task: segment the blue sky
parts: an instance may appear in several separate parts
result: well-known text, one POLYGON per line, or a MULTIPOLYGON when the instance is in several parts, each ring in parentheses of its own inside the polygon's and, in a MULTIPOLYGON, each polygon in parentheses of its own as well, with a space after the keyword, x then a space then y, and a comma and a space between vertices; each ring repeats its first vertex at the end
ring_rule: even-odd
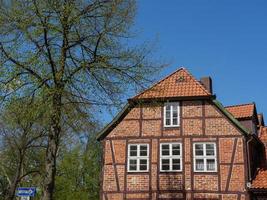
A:
POLYGON ((175 70, 180 66, 185 66, 198 79, 203 76, 211 76, 213 80, 214 92, 219 100, 225 105, 238 104, 252 102, 256 102, 258 111, 266 113, 266 121, 267 119, 267 46, 267 1, 225 0, 222 1, 215 0, 138 0, 138 8, 135 29, 139 30, 138 40, 155 40, 157 37, 157 51, 154 56, 160 57, 165 61, 170 61, 170 65, 157 79, 161 78, 175 70))

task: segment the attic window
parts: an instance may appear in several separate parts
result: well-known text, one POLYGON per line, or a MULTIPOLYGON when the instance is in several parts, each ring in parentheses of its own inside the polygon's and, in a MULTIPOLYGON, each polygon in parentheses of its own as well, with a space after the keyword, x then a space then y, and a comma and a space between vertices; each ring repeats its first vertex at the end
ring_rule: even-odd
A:
POLYGON ((184 82, 185 81, 185 77, 184 76, 180 76, 176 79, 176 83, 184 82))

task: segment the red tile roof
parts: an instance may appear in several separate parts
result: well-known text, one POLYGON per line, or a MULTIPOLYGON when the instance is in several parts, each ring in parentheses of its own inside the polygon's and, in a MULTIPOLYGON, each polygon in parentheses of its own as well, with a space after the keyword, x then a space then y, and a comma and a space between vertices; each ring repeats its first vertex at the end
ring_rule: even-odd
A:
POLYGON ((230 112, 236 119, 251 117, 252 117, 254 113, 255 104, 253 103, 249 103, 251 104, 247 104, 237 105, 229 106, 225 107, 229 113, 230 112))
POLYGON ((257 189, 267 189, 267 170, 262 169, 258 171, 258 173, 255 178, 252 182, 252 188, 257 189))
POLYGON ((133 99, 140 99, 155 98, 176 97, 185 97, 206 96, 211 96, 211 93, 207 91, 203 85, 198 81, 184 68, 181 68, 176 71, 160 81, 155 84, 151 87, 132 98, 133 99))

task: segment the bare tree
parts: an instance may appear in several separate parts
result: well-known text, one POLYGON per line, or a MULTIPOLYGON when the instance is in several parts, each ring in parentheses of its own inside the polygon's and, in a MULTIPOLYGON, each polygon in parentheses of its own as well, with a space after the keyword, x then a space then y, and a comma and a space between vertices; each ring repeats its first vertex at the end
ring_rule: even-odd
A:
MULTIPOLYGON (((62 121, 68 121, 64 112, 71 105, 76 109, 74 113, 85 113, 95 105, 108 106, 119 105, 122 98, 129 90, 141 87, 151 80, 152 74, 160 69, 159 65, 148 61, 151 50, 148 45, 144 44, 137 46, 130 40, 133 35, 130 28, 134 21, 136 6, 135 0, 49 0, 45 1, 35 0, 15 0, 11 1, 2 1, 0 8, 0 52, 1 56, 0 71, 1 93, 4 101, 12 97, 21 98, 27 96, 41 96, 48 105, 47 108, 50 112, 50 129, 48 135, 46 154, 44 183, 42 200, 52 200, 55 183, 57 153, 63 136, 62 131, 62 121)), ((70 120, 69 125, 74 126, 70 120)))

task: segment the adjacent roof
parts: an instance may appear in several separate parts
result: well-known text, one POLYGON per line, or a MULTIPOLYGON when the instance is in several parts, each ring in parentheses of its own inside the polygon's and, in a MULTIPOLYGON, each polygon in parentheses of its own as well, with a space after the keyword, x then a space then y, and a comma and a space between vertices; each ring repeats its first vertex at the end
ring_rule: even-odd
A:
POLYGON ((184 68, 181 68, 176 71, 160 81, 155 84, 151 87, 132 98, 133 99, 143 99, 158 98, 179 97, 189 97, 208 96, 212 96, 212 94, 198 81, 184 68))
POLYGON ((229 120, 234 124, 235 124, 238 129, 241 130, 244 135, 248 135, 249 134, 249 130, 248 130, 237 120, 233 114, 228 111, 228 109, 223 106, 218 100, 214 99, 213 102, 217 107, 218 108, 222 111, 220 112, 223 112, 226 117, 228 117, 229 120))
POLYGON ((253 116, 255 107, 255 104, 253 103, 248 103, 250 104, 245 104, 229 106, 225 107, 227 111, 228 111, 237 119, 245 118, 249 118, 253 116))
POLYGON ((261 113, 257 115, 259 123, 258 125, 259 127, 264 126, 265 126, 264 120, 263 113, 261 113))
POLYGON ((263 127, 260 127, 259 133, 259 137, 262 142, 267 143, 267 127, 261 126, 263 127))
POLYGON ((252 182, 252 188, 255 189, 267 189, 267 170, 262 169, 258 171, 258 173, 255 178, 252 182))

